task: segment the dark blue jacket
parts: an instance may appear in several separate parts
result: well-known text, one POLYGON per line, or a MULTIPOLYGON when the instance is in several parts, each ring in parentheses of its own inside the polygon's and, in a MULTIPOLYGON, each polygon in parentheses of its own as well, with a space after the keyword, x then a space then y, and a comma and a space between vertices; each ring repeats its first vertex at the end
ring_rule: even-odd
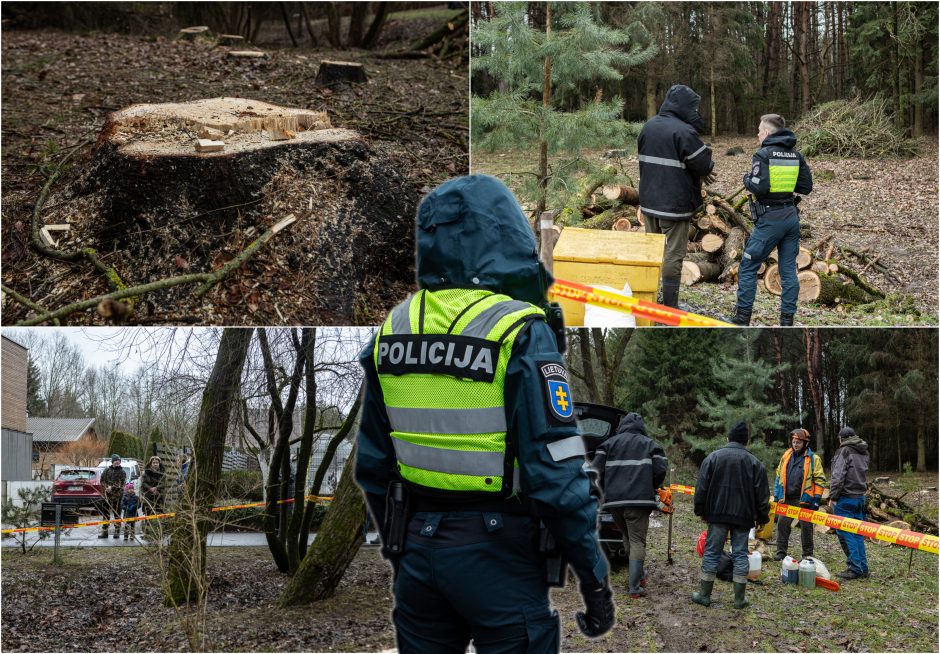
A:
POLYGON ((122 497, 121 503, 121 507, 124 517, 137 517, 140 504, 139 496, 135 493, 130 493, 125 491, 122 497))
POLYGON ((698 135, 705 127, 698 110, 701 98, 688 86, 676 85, 669 89, 658 114, 646 122, 638 138, 639 171, 640 175, 639 196, 642 213, 655 219, 689 221, 702 204, 700 179, 713 170, 711 150, 698 135))
POLYGON ((743 176, 743 184, 758 200, 768 202, 787 202, 793 200, 793 192, 770 192, 770 165, 777 163, 794 163, 800 167, 794 192, 803 195, 811 193, 813 189, 813 183, 811 170, 800 152, 795 149, 797 140, 795 134, 787 129, 782 129, 769 136, 763 141, 762 146, 752 157, 752 169, 743 176))
MULTIPOLYGON (((449 288, 484 288, 538 305, 545 304, 545 291, 551 279, 538 260, 534 235, 511 192, 497 179, 480 174, 448 181, 430 193, 419 207, 417 222, 417 274, 419 287, 434 290, 449 288)), ((553 421, 546 406, 545 381, 539 369, 547 363, 565 364, 552 331, 545 321, 534 320, 517 336, 508 365, 505 386, 508 431, 520 471, 521 495, 533 503, 583 583, 593 586, 601 583, 609 570, 596 538, 597 501, 590 495, 583 454, 555 460, 547 444, 580 435, 576 424, 553 421)), ((374 336, 359 357, 365 373, 365 388, 355 473, 378 525, 384 524, 385 494, 390 481, 397 479, 396 458, 390 435, 391 429, 372 355, 375 341, 374 336)))

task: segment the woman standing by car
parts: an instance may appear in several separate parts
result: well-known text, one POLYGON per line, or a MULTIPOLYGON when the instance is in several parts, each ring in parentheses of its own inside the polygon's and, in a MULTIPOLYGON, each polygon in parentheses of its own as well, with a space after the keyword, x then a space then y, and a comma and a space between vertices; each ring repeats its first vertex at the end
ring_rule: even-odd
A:
POLYGON ((143 509, 145 515, 150 515, 162 512, 163 508, 163 502, 164 488, 163 484, 164 472, 161 458, 158 456, 152 456, 149 461, 142 478, 141 483, 141 496, 143 500, 143 509))

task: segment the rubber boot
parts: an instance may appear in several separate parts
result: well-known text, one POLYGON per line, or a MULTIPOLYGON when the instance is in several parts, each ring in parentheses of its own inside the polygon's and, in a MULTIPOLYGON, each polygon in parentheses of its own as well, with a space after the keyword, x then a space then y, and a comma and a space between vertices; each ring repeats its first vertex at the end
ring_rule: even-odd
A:
POLYGON ((735 313, 725 321, 738 326, 748 326, 750 323, 752 311, 748 310, 746 311, 736 306, 735 313))
POLYGON ((634 599, 638 599, 646 596, 647 592, 642 585, 644 574, 643 566, 644 560, 629 560, 629 589, 630 597, 634 599))
POLYGON ((794 326, 794 314, 790 313, 780 313, 780 326, 794 326))
POLYGON ((749 602, 745 597, 747 582, 740 583, 735 581, 733 584, 734 599, 733 606, 737 609, 743 609, 749 606, 749 602))
POLYGON ((679 278, 664 278, 662 280, 662 304, 669 307, 678 308, 678 303, 680 282, 679 278))
POLYGON ((711 595, 714 584, 714 580, 710 581, 700 580, 700 589, 692 594, 692 601, 703 606, 710 606, 711 602, 711 595))
POLYGON ((108 531, 106 530, 104 530, 100 532, 98 538, 101 539, 106 539, 108 536, 108 531))

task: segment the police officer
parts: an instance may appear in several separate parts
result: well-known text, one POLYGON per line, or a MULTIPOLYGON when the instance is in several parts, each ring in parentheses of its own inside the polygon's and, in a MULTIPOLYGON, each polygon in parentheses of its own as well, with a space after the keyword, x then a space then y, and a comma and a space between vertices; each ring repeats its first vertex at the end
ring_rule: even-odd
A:
POLYGON ((607 579, 608 569, 595 532, 596 507, 585 468, 585 449, 577 428, 568 377, 553 329, 546 320, 545 291, 552 280, 537 258, 534 236, 512 193, 494 177, 475 175, 448 181, 430 193, 420 205, 417 217, 417 274, 419 291, 395 308, 359 357, 365 371, 365 392, 355 475, 380 530, 385 554, 393 563, 397 644, 401 653, 463 653, 472 639, 477 652, 558 652, 560 640, 558 615, 550 608, 544 558, 538 552, 541 521, 578 577, 587 610, 575 617, 586 636, 599 637, 614 625, 614 607, 607 579))
POLYGON ((705 130, 705 123, 698 111, 701 97, 686 85, 674 85, 668 91, 658 114, 646 122, 638 137, 638 152, 640 179, 639 188, 640 208, 644 216, 646 232, 665 234, 666 240, 662 270, 662 304, 677 308, 683 258, 687 251, 689 223, 702 205, 701 189, 703 180, 706 184, 713 182, 712 170, 714 166, 710 149, 697 135, 705 130))
POLYGON ((745 326, 750 322, 757 281, 757 271, 774 247, 778 249, 778 267, 782 286, 780 324, 784 326, 792 326, 799 292, 796 261, 799 250, 800 233, 796 194, 808 195, 813 189, 811 170, 799 151, 795 150, 796 138, 793 132, 785 128, 785 120, 777 114, 768 114, 761 117, 758 139, 762 147, 753 155, 751 171, 744 175, 743 184, 752 195, 751 212, 755 227, 747 242, 739 268, 736 313, 728 320, 733 324, 745 326))

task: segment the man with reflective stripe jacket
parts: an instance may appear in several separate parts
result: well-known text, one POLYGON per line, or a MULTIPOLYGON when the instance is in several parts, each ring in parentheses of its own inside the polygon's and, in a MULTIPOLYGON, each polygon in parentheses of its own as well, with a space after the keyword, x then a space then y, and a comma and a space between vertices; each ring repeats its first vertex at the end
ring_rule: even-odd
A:
POLYGON ((639 199, 647 233, 658 233, 667 235, 662 270, 662 301, 665 306, 677 307, 682 264, 687 248, 689 223, 702 204, 701 190, 703 178, 707 182, 714 166, 710 149, 699 137, 706 127, 698 109, 702 98, 686 85, 674 85, 668 91, 658 114, 646 122, 638 137, 639 179, 639 199))
POLYGON ((464 653, 471 640, 477 652, 559 652, 559 618, 550 606, 544 562, 539 552, 539 521, 545 524, 579 580, 587 611, 577 615, 579 626, 588 637, 598 637, 613 627, 614 607, 607 580, 608 568, 596 535, 596 500, 592 497, 562 354, 542 310, 551 278, 538 260, 534 235, 511 192, 494 177, 475 175, 448 181, 430 193, 419 206, 416 231, 418 291, 395 309, 359 357, 365 372, 365 390, 355 473, 377 525, 382 526, 383 554, 393 562, 397 645, 401 653, 464 653), (405 506, 405 529, 393 529, 400 506, 405 506))
POLYGON ((644 569, 649 518, 652 510, 658 506, 657 490, 665 481, 668 463, 664 450, 661 445, 647 436, 642 416, 632 412, 622 418, 615 433, 598 447, 591 465, 597 470, 604 498, 604 508, 608 509, 621 532, 629 563, 629 591, 631 598, 638 599, 646 595, 647 576, 644 569))
POLYGON ((796 258, 799 252, 800 232, 796 193, 804 195, 811 193, 813 186, 811 171, 801 153, 795 150, 796 138, 793 132, 785 128, 785 120, 777 114, 768 114, 761 117, 758 139, 762 147, 753 156, 751 170, 743 175, 743 183, 747 191, 752 194, 751 210, 754 229, 747 242, 738 271, 738 286, 736 310, 728 322, 744 326, 749 325, 756 288, 758 270, 772 251, 777 247, 781 294, 780 325, 792 327, 799 293, 796 258))

